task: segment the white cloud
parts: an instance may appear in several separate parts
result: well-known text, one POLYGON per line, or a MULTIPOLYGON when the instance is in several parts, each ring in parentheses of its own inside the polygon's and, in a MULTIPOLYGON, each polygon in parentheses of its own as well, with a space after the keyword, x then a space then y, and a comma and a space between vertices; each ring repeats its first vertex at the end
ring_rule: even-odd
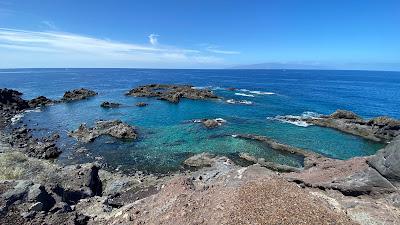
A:
POLYGON ((0 57, 8 60, 0 60, 0 67, 72 67, 76 66, 83 67, 111 67, 115 66, 126 67, 176 67, 180 68, 201 67, 215 67, 218 63, 221 67, 225 59, 210 55, 205 51, 180 48, 172 46, 160 45, 157 39, 158 35, 153 34, 149 36, 150 44, 142 44, 126 43, 76 34, 57 32, 53 31, 41 32, 0 28, 0 57), (29 61, 29 65, 25 64, 29 61))
POLYGON ((218 48, 220 47, 214 46, 208 46, 206 49, 207 51, 218 54, 222 54, 231 55, 240 54, 240 52, 238 51, 226 50, 222 50, 218 48))
POLYGON ((41 22, 45 27, 50 29, 53 30, 58 30, 58 28, 54 23, 50 21, 45 20, 41 22))
POLYGON ((155 46, 158 45, 158 39, 159 35, 155 34, 151 34, 147 37, 149 38, 149 43, 150 41, 151 45, 155 46))

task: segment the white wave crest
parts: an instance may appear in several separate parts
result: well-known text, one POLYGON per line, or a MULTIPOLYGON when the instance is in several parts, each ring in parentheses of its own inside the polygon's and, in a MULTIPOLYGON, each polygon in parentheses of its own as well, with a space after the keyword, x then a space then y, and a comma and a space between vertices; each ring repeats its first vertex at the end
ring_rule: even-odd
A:
POLYGON ((321 114, 320 114, 313 112, 308 111, 303 113, 299 116, 290 115, 282 116, 269 117, 266 119, 276 120, 285 123, 287 123, 302 127, 306 127, 314 125, 306 122, 304 119, 316 119, 320 118, 321 114))
POLYGON ((17 114, 12 117, 11 119, 11 123, 14 124, 15 124, 19 121, 24 117, 24 115, 22 112, 21 114, 17 114))
POLYGON ((252 94, 261 95, 274 95, 277 93, 271 92, 259 91, 255 90, 241 89, 238 90, 242 92, 247 92, 252 94))
POLYGON ((230 99, 225 101, 230 104, 241 104, 248 105, 252 105, 253 103, 252 101, 242 100, 238 100, 230 99))
POLYGON ((254 95, 242 93, 236 93, 234 94, 238 96, 251 97, 256 97, 254 95))
POLYGON ((256 91, 249 91, 249 93, 261 95, 273 95, 276 94, 272 92, 268 92, 256 91))

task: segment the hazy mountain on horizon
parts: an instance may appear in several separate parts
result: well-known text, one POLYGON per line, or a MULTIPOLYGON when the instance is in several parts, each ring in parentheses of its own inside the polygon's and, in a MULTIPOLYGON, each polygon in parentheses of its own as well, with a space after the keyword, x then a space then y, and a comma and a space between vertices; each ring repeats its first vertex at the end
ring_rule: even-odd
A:
POLYGON ((331 67, 329 66, 317 64, 314 65, 310 64, 294 63, 259 63, 257 64, 238 65, 230 68, 233 69, 335 69, 335 67, 331 67))
POLYGON ((316 64, 308 63, 310 64, 304 63, 287 63, 271 62, 269 63, 247 64, 234 66, 227 69, 291 69, 314 70, 362 70, 385 71, 395 71, 400 72, 400 63, 345 63, 331 64, 333 65, 314 63, 316 64))

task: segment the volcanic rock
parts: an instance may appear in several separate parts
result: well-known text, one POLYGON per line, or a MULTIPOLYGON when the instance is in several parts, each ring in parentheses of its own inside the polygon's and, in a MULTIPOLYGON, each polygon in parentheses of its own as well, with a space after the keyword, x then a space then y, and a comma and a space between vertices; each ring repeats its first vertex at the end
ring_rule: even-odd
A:
POLYGON ((178 85, 156 84, 149 84, 151 85, 140 86, 129 91, 126 95, 138 97, 155 97, 161 100, 165 100, 174 103, 178 103, 181 98, 194 99, 203 99, 218 98, 213 92, 207 89, 194 89, 193 86, 187 85, 178 85))
POLYGON ((137 133, 135 128, 119 120, 112 120, 110 121, 97 121, 94 127, 90 128, 87 127, 86 124, 81 124, 78 129, 69 133, 70 136, 76 138, 78 141, 87 143, 94 141, 98 137, 102 135, 109 135, 116 138, 123 139, 137 139, 137 133))
POLYGON ((72 101, 86 99, 90 97, 97 96, 95 95, 99 94, 91 90, 83 88, 79 89, 77 89, 70 91, 65 92, 64 96, 62 97, 61 101, 67 101, 65 102, 72 101))
POLYGON ((41 106, 45 106, 50 105, 56 103, 53 100, 49 99, 44 96, 40 96, 38 97, 37 97, 29 101, 28 103, 31 108, 35 108, 41 106))
POLYGON ((136 106, 140 107, 144 107, 148 105, 148 103, 143 102, 140 102, 136 103, 136 106))
POLYGON ((313 124, 318 126, 325 127, 333 128, 341 131, 358 136, 371 140, 379 142, 388 142, 400 134, 400 121, 398 120, 387 117, 378 117, 367 121, 363 119, 354 113, 349 111, 341 110, 337 110, 336 112, 330 115, 324 115, 317 117, 308 117, 280 116, 279 120, 285 121, 285 120, 293 122, 304 122, 309 124, 313 124))
POLYGON ((104 108, 116 108, 120 106, 121 105, 120 103, 116 103, 110 102, 104 101, 106 102, 102 102, 100 106, 104 108))

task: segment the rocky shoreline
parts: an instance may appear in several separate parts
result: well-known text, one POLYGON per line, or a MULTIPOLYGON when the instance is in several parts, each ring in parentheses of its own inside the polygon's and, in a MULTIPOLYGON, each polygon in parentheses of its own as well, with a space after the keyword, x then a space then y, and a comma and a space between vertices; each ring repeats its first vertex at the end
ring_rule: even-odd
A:
POLYGON ((323 115, 316 117, 309 116, 305 117, 284 116, 280 116, 276 118, 283 121, 298 122, 303 122, 314 125, 336 129, 340 131, 355 135, 374 141, 383 142, 387 142, 391 140, 396 136, 400 135, 400 121, 392 118, 386 117, 379 117, 368 120, 365 120, 359 116, 352 112, 344 110, 338 110, 330 115, 323 115))
MULTIPOLYGON (((340 111, 328 116, 298 119, 308 123, 336 129, 372 140, 391 143, 371 156, 341 160, 331 159, 316 153, 281 143, 268 137, 250 134, 235 134, 235 138, 260 142, 281 153, 295 156, 302 159, 304 165, 302 169, 278 164, 240 152, 240 158, 254 165, 240 167, 228 158, 206 153, 190 157, 183 164, 194 169, 162 177, 139 173, 128 175, 114 171, 105 171, 98 162, 65 166, 53 162, 61 152, 56 145, 58 134, 40 139, 32 137, 31 131, 22 124, 10 132, 3 129, 11 122, 11 118, 27 109, 59 103, 85 99, 98 94, 85 88, 69 92, 60 100, 51 100, 41 96, 30 101, 21 99, 22 93, 6 89, 0 89, 0 110, 2 117, 0 131, 0 224, 249 224, 398 224, 400 220, 400 141, 398 121, 382 117, 366 121, 348 111, 340 111)), ((130 91, 129 96, 154 97, 176 103, 182 98, 195 99, 218 98, 209 91, 194 89, 190 86, 170 85, 146 85, 130 91)), ((118 121, 99 121, 92 127, 82 126, 69 134, 82 142, 89 142, 101 135, 109 135, 116 138, 136 139, 138 134, 135 128, 118 121)), ((214 128, 226 123, 216 119, 204 119, 198 121, 208 128, 214 128)))

